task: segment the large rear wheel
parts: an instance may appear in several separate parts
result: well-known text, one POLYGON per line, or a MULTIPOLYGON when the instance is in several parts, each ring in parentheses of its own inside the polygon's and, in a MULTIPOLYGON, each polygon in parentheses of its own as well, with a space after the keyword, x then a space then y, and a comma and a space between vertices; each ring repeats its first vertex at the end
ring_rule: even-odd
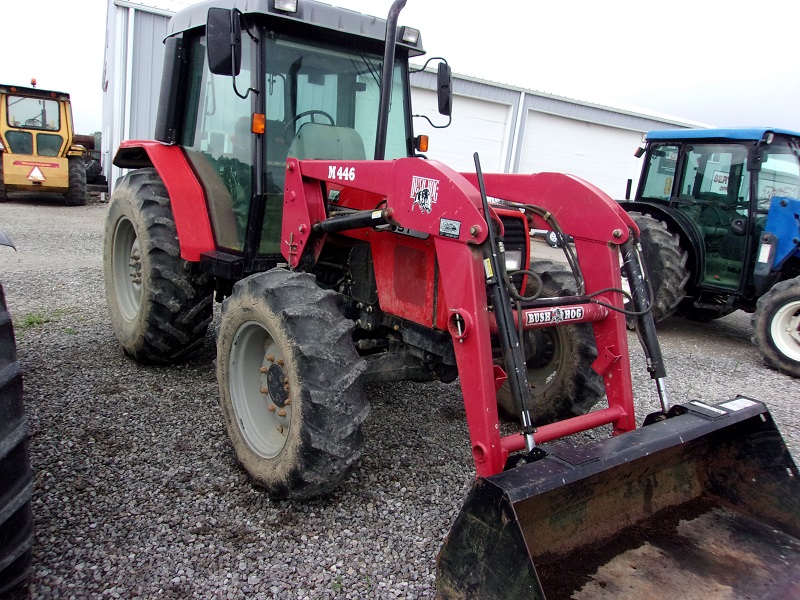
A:
POLYGON ((640 240, 645 268, 653 289, 654 299, 652 314, 655 322, 660 322, 673 314, 686 295, 685 287, 690 275, 686 267, 688 253, 681 248, 678 235, 670 232, 664 222, 638 212, 630 212, 629 215, 637 225, 640 231, 640 240))
POLYGON ((86 196, 86 176, 85 163, 83 157, 68 157, 68 168, 69 188, 65 196, 65 205, 72 206, 85 205, 87 201, 86 196))
POLYGON ((24 413, 21 369, 17 360, 15 340, 11 318, 6 306, 3 288, 0 284, 0 595, 21 583, 26 577, 30 567, 33 542, 33 522, 31 504, 33 487, 28 445, 28 429, 24 413))
POLYGON ((182 259, 173 215, 165 186, 153 168, 135 170, 121 179, 113 194, 106 222, 104 248, 104 271, 107 302, 114 331, 125 351, 136 360, 143 363, 169 364, 187 357, 201 346, 212 317, 213 284, 209 277, 198 270, 197 266, 182 259))
POLYGON ((363 444, 362 424, 369 410, 360 381, 364 365, 352 342, 352 324, 339 313, 333 293, 319 288, 311 275, 276 269, 249 277, 235 284, 232 295, 225 300, 217 345, 217 369, 221 406, 228 433, 238 459, 255 483, 264 487, 272 497, 311 497, 329 491, 345 478, 361 456, 363 444))
MULTIPOLYGON (((524 335, 524 348, 529 380, 533 396, 532 418, 535 425, 542 425, 586 413, 605 396, 605 389, 602 377, 590 367, 598 355, 592 329, 590 324, 576 324, 549 328, 528 330, 524 335)), ((542 297, 555 297, 574 294, 575 282, 570 270, 551 261, 538 261, 531 264, 531 269, 539 274, 543 284, 542 297)), ((519 420, 507 381, 498 391, 498 407, 502 418, 506 420, 519 420)))
POLYGON ((753 333, 752 340, 758 347, 766 364, 783 373, 800 378, 800 276, 795 278, 777 283, 757 301, 757 308, 752 318, 753 333))

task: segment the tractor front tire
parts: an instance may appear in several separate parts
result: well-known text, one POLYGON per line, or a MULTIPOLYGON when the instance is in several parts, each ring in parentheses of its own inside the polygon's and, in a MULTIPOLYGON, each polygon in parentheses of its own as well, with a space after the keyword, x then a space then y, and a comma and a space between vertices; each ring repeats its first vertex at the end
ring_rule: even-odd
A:
POLYGON ((685 287, 690 275, 686 267, 688 253, 680 247, 679 235, 670 232, 665 223, 638 212, 630 212, 629 215, 637 225, 640 231, 640 239, 645 269, 653 290, 654 297, 652 312, 655 323, 660 322, 672 315, 686 296, 685 287))
MULTIPOLYGON (((543 425, 586 413, 605 396, 605 389, 602 377, 590 367, 598 355, 591 324, 575 324, 524 331, 524 349, 526 358, 528 379, 532 389, 532 420, 535 425, 543 425)), ((543 287, 541 297, 554 297, 574 294, 576 285, 571 271, 551 261, 535 261, 530 268, 541 276, 543 287)), ((515 408, 509 385, 506 381, 498 391, 498 407, 501 418, 508 421, 519 421, 520 416, 515 408)), ((530 286, 526 293, 531 293, 530 286)))
POLYGON ((339 313, 334 294, 318 287, 312 275, 274 269, 236 282, 232 294, 224 303, 217 344, 217 371, 221 407, 228 434, 239 461, 255 483, 265 488, 275 498, 308 498, 329 492, 345 478, 360 458, 363 447, 362 424, 369 411, 360 380, 365 364, 356 352, 352 339, 353 324, 339 313))
POLYGON ((194 265, 181 258, 178 237, 169 198, 164 184, 154 169, 144 168, 129 173, 120 180, 112 196, 105 227, 104 254, 104 271, 106 294, 113 330, 126 353, 139 362, 153 364, 171 364, 187 358, 202 345, 212 316, 213 282, 194 265))
POLYGON ((7 309, 3 289, 0 284, 0 596, 23 582, 30 568, 33 542, 33 522, 31 506, 33 487, 28 445, 28 429, 24 413, 22 377, 16 353, 16 347, 11 316, 7 309))
POLYGON ((752 340, 759 349, 767 365, 783 373, 800 379, 800 276, 777 283, 759 299, 752 320, 753 331, 752 340))
POLYGON ((65 205, 70 206, 76 206, 87 204, 86 191, 86 173, 84 159, 81 157, 68 157, 68 170, 69 188, 65 196, 65 205))

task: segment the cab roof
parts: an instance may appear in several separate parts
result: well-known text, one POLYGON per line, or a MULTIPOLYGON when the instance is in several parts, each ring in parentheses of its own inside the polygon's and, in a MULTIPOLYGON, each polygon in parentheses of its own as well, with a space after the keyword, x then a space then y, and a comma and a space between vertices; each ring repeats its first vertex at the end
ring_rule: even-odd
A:
MULTIPOLYGON (((312 0, 298 0, 297 12, 291 13, 274 8, 274 0, 209 0, 187 7, 174 15, 169 22, 167 37, 192 29, 205 26, 209 7, 213 7, 238 10, 245 15, 268 15, 272 18, 285 20, 289 24, 305 23, 311 26, 327 29, 333 33, 354 35, 385 43, 386 20, 312 0)), ((424 54, 420 36, 416 44, 411 44, 398 40, 398 46, 407 48, 411 57, 424 54)))
POLYGON ((723 139, 753 141, 759 141, 768 133, 790 136, 800 138, 800 133, 777 128, 726 128, 722 129, 687 129, 650 131, 646 135, 646 141, 675 140, 723 139))

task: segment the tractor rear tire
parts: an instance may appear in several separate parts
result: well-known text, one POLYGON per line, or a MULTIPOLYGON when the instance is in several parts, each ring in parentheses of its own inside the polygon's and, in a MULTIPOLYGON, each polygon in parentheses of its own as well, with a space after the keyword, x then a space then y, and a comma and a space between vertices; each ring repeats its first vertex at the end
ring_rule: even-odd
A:
POLYGON ((239 461, 255 483, 265 488, 275 498, 308 498, 329 492, 346 477, 360 458, 363 447, 362 424, 370 410, 359 379, 366 365, 356 352, 352 339, 353 324, 342 316, 337 308, 335 294, 318 287, 313 276, 274 268, 235 283, 232 294, 224 303, 217 344, 217 371, 221 407, 228 434, 239 461))
POLYGON ((759 349, 766 364, 772 368, 796 378, 800 378, 800 276, 777 283, 759 299, 752 320, 753 331, 752 340, 759 349))
POLYGON ((86 191, 86 176, 85 163, 83 157, 68 157, 68 168, 69 188, 65 196, 65 205, 70 206, 76 206, 87 204, 86 191))
MULTIPOLYGON (((532 418, 534 425, 543 425, 586 413, 605 396, 605 388, 602 377, 590 367, 598 355, 591 324, 575 324, 526 331, 525 351, 529 382, 532 388, 533 404, 532 418)), ((532 263, 531 270, 539 273, 543 284, 542 297, 554 297, 575 294, 576 283, 570 270, 552 261, 537 261, 532 263)), ((498 407, 502 420, 519 422, 520 416, 515 408, 509 385, 506 381, 498 391, 498 407)))
POLYGON ((33 487, 28 445, 28 428, 24 413, 22 379, 21 371, 17 358, 13 326, 10 314, 7 309, 2 285, 0 285, 0 596, 23 582, 27 576, 31 563, 33 540, 33 522, 31 506, 33 487))
POLYGON ((670 232, 664 222, 638 212, 630 212, 629 215, 640 229, 640 242, 642 246, 643 262, 653 290, 654 298, 652 313, 655 322, 657 323, 673 315, 686 295, 686 287, 690 274, 686 267, 688 253, 680 247, 679 236, 670 232))
POLYGON ((114 331, 125 352, 140 363, 171 364, 185 359, 202 346, 212 316, 213 302, 213 283, 207 275, 200 272, 197 266, 182 259, 174 218, 165 186, 154 168, 144 168, 129 173, 120 180, 111 199, 105 229, 104 252, 104 272, 107 302, 114 331))

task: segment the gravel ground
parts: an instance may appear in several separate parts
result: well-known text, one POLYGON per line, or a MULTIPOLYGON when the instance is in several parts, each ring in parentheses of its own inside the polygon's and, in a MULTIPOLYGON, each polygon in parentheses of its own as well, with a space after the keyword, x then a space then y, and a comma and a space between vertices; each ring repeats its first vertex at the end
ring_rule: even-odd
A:
MULTIPOLYGON (((0 226, 16 240, 18 252, 0 246, 0 274, 17 329, 19 357, 23 369, 35 481, 33 508, 36 525, 34 564, 27 595, 34 598, 170 598, 412 598, 433 596, 435 555, 470 486, 473 470, 458 385, 408 383, 369 387, 372 412, 366 424, 367 444, 363 460, 349 481, 330 497, 304 502, 274 501, 252 486, 238 465, 226 436, 217 404, 213 334, 209 333, 203 351, 190 362, 174 368, 142 367, 124 356, 112 334, 104 300, 101 248, 106 204, 67 208, 54 201, 28 197, 0 205, 0 226)), ((749 315, 736 313, 707 326, 676 319, 660 327, 673 401, 722 401, 742 392, 767 402, 793 454, 800 457, 800 382, 766 368, 750 341, 749 315)), ((657 397, 643 367, 633 335, 635 390, 641 416, 656 408, 657 397)))

